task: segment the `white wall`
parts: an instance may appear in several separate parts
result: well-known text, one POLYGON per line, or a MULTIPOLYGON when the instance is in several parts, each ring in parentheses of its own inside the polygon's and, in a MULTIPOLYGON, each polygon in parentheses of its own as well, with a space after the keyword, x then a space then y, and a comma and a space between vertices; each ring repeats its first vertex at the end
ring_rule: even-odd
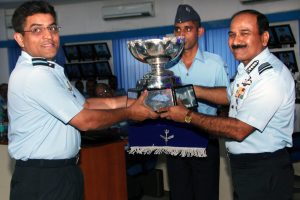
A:
POLYGON ((0 160, 1 158, 0 167, 0 175, 1 179, 0 184, 0 199, 3 200, 7 200, 9 199, 10 185, 11 175, 14 168, 15 161, 11 159, 10 158, 8 154, 7 147, 7 145, 4 145, 0 144, 0 160))
POLYGON ((239 0, 211 0, 207 1, 191 0, 154 0, 155 10, 155 17, 142 18, 112 21, 103 21, 101 14, 101 8, 105 5, 117 5, 121 4, 146 1, 150 0, 122 0, 124 1, 116 0, 114 1, 98 1, 87 3, 80 3, 69 5, 59 6, 55 7, 58 13, 58 21, 63 28, 61 34, 66 35, 89 33, 107 32, 127 30, 137 29, 149 27, 155 27, 171 25, 173 24, 178 4, 187 3, 194 6, 199 12, 203 21, 209 21, 230 18, 233 13, 242 9, 249 8, 254 8, 266 14, 284 11, 289 11, 297 9, 300 9, 300 5, 299 0, 292 0, 276 1, 262 4, 258 4, 246 6, 242 5, 239 0))
MULTIPOLYGON (((109 32, 146 28, 153 27, 168 26, 173 24, 174 18, 178 4, 186 3, 192 5, 200 14, 203 22, 230 18, 233 13, 246 8, 256 9, 266 14, 300 9, 300 5, 299 0, 294 0, 274 1, 263 3, 259 3, 251 5, 242 5, 239 0, 212 0, 208 1, 190 0, 153 0, 155 8, 155 17, 148 17, 122 20, 104 21, 101 15, 101 8, 106 5, 112 5, 127 4, 144 1, 147 2, 152 0, 116 0, 114 1, 96 1, 55 6, 58 16, 58 21, 62 27, 61 35, 72 35, 92 33, 109 32)), ((14 9, 0 9, 0 41, 5 41, 9 38, 11 38, 11 31, 8 38, 5 26, 5 16, 12 14, 14 9)), ((0 57, 1 62, 0 69, 0 82, 8 82, 8 67, 7 54, 6 50, 0 50, 0 57)), ((299 34, 295 36, 299 38, 299 34)))

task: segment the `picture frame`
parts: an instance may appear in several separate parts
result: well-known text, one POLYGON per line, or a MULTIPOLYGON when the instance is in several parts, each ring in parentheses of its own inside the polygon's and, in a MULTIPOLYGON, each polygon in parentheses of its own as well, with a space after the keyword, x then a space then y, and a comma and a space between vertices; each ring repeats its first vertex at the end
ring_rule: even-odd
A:
POLYGON ((80 61, 80 55, 77 45, 63 45, 63 50, 66 58, 69 63, 75 61, 80 61))
POLYGON ((94 62, 85 62, 87 63, 82 63, 80 64, 82 75, 84 79, 92 78, 96 78, 97 76, 96 70, 95 69, 94 62))
POLYGON ((186 106, 184 107, 190 108, 194 108, 198 107, 198 105, 194 89, 192 84, 187 84, 189 85, 178 86, 174 88, 174 95, 175 93, 176 103, 178 99, 179 100, 186 106))
POLYGON ((273 27, 269 27, 269 32, 268 30, 269 34, 269 37, 268 46, 270 49, 275 48, 280 48, 281 45, 279 43, 275 32, 273 27))
POLYGON ((281 25, 273 26, 272 29, 274 30, 274 34, 275 32, 279 44, 283 45, 288 44, 292 45, 296 44, 296 42, 290 26, 289 24, 284 24, 286 25, 281 25))
POLYGON ((296 59, 295 54, 293 50, 289 50, 291 51, 278 51, 274 53, 287 67, 291 72, 293 75, 297 72, 299 72, 299 70, 296 59))
POLYGON ((95 60, 96 58, 95 50, 94 49, 93 44, 81 44, 83 45, 78 45, 78 47, 80 55, 80 59, 83 61, 88 61, 95 60))
POLYGON ((80 63, 71 63, 67 64, 64 64, 64 67, 65 73, 70 80, 77 80, 82 78, 81 70, 80 67, 80 63))
POLYGON ((112 73, 110 65, 108 61, 99 61, 94 63, 95 67, 96 73, 99 79, 104 78, 106 78, 112 76, 112 73))
POLYGON ((97 43, 93 44, 93 45, 97 59, 110 59, 111 55, 111 54, 108 47, 107 43, 97 43))

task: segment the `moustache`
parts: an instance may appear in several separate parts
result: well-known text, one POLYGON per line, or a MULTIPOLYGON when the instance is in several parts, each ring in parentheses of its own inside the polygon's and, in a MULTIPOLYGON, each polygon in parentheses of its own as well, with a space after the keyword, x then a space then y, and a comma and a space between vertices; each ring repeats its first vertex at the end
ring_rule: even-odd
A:
POLYGON ((232 49, 244 48, 248 46, 246 45, 231 45, 232 49))

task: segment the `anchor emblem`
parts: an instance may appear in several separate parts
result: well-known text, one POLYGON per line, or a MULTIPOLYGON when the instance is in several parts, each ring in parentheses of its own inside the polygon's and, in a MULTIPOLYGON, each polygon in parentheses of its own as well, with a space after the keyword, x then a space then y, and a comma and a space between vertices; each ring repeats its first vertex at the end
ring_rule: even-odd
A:
POLYGON ((174 135, 172 135, 168 136, 168 135, 170 131, 167 129, 164 130, 165 135, 160 135, 161 138, 164 139, 165 143, 166 146, 169 140, 174 138, 174 135))

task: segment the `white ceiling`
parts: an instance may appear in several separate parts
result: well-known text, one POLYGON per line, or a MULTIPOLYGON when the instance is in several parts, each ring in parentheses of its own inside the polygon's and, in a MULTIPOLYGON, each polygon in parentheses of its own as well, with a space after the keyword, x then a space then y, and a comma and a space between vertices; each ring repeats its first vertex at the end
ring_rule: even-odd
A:
MULTIPOLYGON (((0 0, 0 9, 3 8, 15 8, 22 3, 27 1, 29 0, 0 0)), ((80 0, 49 0, 47 1, 54 5, 57 4, 66 4, 71 3, 82 2, 84 1, 80 0)), ((83 2, 91 1, 100 1, 100 0, 86 0, 83 2)), ((101 1, 105 1, 106 0, 102 0, 101 1)))

